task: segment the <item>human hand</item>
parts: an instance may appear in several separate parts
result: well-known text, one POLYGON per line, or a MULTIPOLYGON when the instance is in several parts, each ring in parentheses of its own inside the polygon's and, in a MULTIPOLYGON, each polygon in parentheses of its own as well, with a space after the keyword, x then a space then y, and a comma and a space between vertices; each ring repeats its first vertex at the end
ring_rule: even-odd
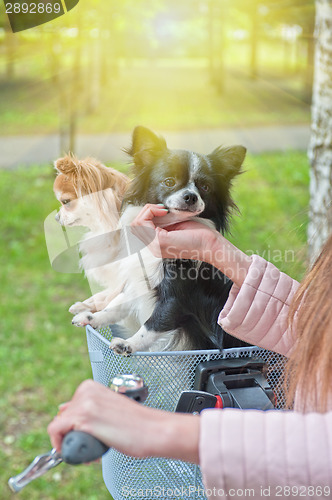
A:
POLYGON ((202 219, 187 220, 173 224, 171 216, 177 216, 169 213, 162 205, 147 204, 132 223, 132 230, 147 246, 154 255, 163 258, 200 260, 208 263, 220 270, 237 285, 241 286, 245 279, 252 259, 232 244, 212 227, 210 221, 202 219), (163 227, 158 226, 164 222, 167 216, 169 225, 163 227))
POLYGON ((198 463, 198 451, 200 419, 196 416, 172 413, 146 407, 91 380, 86 380, 78 387, 71 401, 61 405, 59 413, 49 425, 48 430, 53 447, 60 453, 63 438, 70 430, 78 430, 91 434, 108 446, 112 447, 125 454, 139 458, 152 457, 166 457, 198 463))
POLYGON ((131 224, 132 230, 136 236, 146 243, 151 252, 158 257, 177 259, 205 260, 206 262, 210 262, 212 257, 212 252, 216 245, 219 234, 214 228, 212 223, 203 219, 201 221, 197 218, 190 220, 179 221, 179 216, 168 212, 163 205, 159 205, 147 204, 141 211, 131 224))
POLYGON ((78 387, 73 396, 72 400, 61 405, 58 414, 48 427, 48 431, 53 446, 60 453, 63 438, 70 430, 78 430, 91 434, 110 447, 114 447, 125 453, 135 456, 144 456, 144 443, 140 442, 139 436, 144 430, 145 414, 146 408, 132 400, 114 392, 101 384, 88 379, 78 387))

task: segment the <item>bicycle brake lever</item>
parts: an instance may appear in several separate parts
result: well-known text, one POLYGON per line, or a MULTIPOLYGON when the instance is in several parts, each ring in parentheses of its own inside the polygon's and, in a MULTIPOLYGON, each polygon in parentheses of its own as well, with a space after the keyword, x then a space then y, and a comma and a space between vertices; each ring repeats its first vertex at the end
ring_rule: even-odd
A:
POLYGON ((55 467, 60 464, 63 460, 60 454, 54 448, 47 453, 40 455, 36 456, 32 463, 21 473, 9 479, 8 484, 13 493, 19 492, 22 489, 28 484, 35 479, 41 476, 49 470, 55 467))
MULTIPOLYGON (((18 492, 33 480, 41 476, 49 470, 57 466, 63 461, 71 465, 76 465, 93 461, 99 458, 108 451, 109 447, 93 436, 85 432, 73 430, 66 434, 62 443, 61 455, 54 449, 43 455, 38 455, 28 467, 21 473, 9 479, 8 484, 10 488, 13 492, 18 492)), ((123 374, 112 378, 109 386, 112 391, 117 392, 126 396, 139 402, 144 402, 148 394, 148 389, 143 380, 140 376, 131 374, 123 374)))

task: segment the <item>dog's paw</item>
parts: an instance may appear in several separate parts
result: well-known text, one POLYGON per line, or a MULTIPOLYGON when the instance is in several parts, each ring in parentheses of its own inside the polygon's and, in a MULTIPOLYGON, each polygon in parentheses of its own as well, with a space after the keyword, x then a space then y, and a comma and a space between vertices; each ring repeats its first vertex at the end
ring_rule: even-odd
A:
POLYGON ((129 341, 125 340, 121 338, 116 337, 114 338, 113 338, 110 344, 110 349, 111 349, 116 353, 125 356, 129 356, 132 354, 133 350, 131 346, 130 345, 129 341))
POLYGON ((93 320, 93 314, 88 312, 82 312, 80 313, 75 315, 72 320, 72 324, 75 326, 80 327, 84 327, 88 325, 91 325, 93 320))
POLYGON ((89 308, 82 302, 77 302, 70 306, 69 311, 71 314, 76 315, 82 312, 89 310, 89 308))

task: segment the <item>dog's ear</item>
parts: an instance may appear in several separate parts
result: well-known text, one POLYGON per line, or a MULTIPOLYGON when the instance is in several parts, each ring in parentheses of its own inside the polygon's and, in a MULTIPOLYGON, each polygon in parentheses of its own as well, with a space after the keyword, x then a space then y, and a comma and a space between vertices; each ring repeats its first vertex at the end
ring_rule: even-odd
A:
POLYGON ((124 151, 128 154, 133 157, 135 165, 139 167, 144 166, 151 166, 158 156, 162 155, 167 148, 166 142, 164 138, 159 137, 150 130, 142 126, 138 126, 133 130, 132 141, 132 147, 124 151))
POLYGON ((208 157, 213 164, 229 181, 241 172, 241 167, 243 163, 246 153, 246 148, 242 146, 238 145, 239 146, 225 147, 219 147, 214 150, 208 157))
POLYGON ((54 166, 58 173, 67 174, 74 172, 77 167, 78 162, 76 158, 71 155, 66 155, 65 157, 57 159, 54 163, 54 166))

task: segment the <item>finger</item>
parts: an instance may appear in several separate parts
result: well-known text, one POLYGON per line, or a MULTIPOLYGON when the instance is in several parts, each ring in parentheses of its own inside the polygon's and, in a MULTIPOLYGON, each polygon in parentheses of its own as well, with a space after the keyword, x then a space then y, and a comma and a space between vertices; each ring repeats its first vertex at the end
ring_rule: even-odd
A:
POLYGON ((160 238, 161 233, 166 233, 166 235, 167 235, 166 231, 158 227, 157 227, 155 231, 155 238, 149 243, 147 243, 147 247, 152 254, 156 257, 158 258, 162 258, 163 256, 159 238, 160 238))
POLYGON ((152 252, 154 255, 163 257, 164 258, 178 258, 179 251, 177 247, 174 243, 173 238, 169 232, 164 229, 158 227, 156 230, 156 234, 157 236, 153 243, 154 247, 152 245, 148 246, 153 248, 152 252), (157 254, 158 251, 158 255, 157 254))
POLYGON ((167 214, 167 210, 162 204, 158 205, 147 204, 144 207, 135 219, 131 222, 131 232, 147 245, 148 245, 154 240, 155 236, 155 225, 152 219, 157 215, 160 217, 167 214))
POLYGON ((162 203, 158 205, 147 204, 133 221, 131 225, 134 226, 140 226, 144 225, 149 227, 156 228, 152 220, 155 217, 161 217, 169 212, 162 203))
MULTIPOLYGON (((149 246, 151 242, 153 242, 155 238, 156 234, 155 233, 155 227, 148 227, 145 225, 137 225, 135 226, 131 226, 131 233, 147 246, 149 246)), ((138 244, 138 248, 141 248, 141 244, 138 244)))
POLYGON ((64 436, 70 431, 73 430, 74 426, 69 420, 62 417, 56 416, 53 420, 48 426, 47 431, 50 437, 52 447, 56 449, 61 454, 61 447, 64 436))
POLYGON ((59 415, 68 408, 68 407, 70 403, 71 402, 65 402, 60 404, 59 403, 58 410, 58 415, 59 415))
POLYGON ((94 460, 96 461, 89 462, 85 462, 84 465, 89 466, 93 465, 94 464, 99 464, 101 461, 100 457, 99 459, 94 460))
POLYGON ((187 220, 189 221, 183 221, 179 222, 169 225, 165 228, 168 231, 192 230, 195 229, 197 230, 206 228, 207 227, 199 222, 193 221, 187 220))

